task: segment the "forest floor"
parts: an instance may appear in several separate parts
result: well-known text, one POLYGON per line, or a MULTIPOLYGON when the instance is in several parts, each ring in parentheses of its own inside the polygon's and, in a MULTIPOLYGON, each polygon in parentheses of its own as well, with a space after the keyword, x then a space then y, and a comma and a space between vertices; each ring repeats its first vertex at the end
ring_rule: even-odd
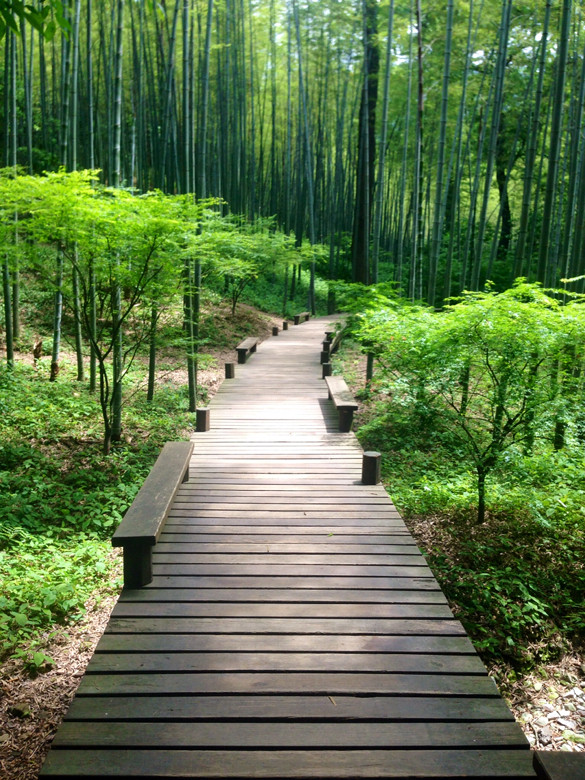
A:
MULTIPOLYGON (((55 662, 50 668, 33 678, 24 668, 20 660, 8 660, 0 668, 0 775, 3 780, 36 780, 52 739, 73 697, 94 649, 106 626, 117 597, 109 596, 86 605, 86 614, 79 623, 59 630, 47 641, 46 653, 55 662)), ((504 694, 514 714, 532 745, 539 749, 585 751, 585 654, 568 653, 555 663, 539 667, 539 675, 527 675, 515 681, 501 669, 489 669, 499 679, 506 679, 504 694)), ((234 360, 234 349, 210 350, 216 360, 216 366, 199 372, 199 380, 212 396, 223 379, 223 364, 234 360)), ((247 325, 244 332, 248 332, 252 322, 262 337, 268 336, 272 325, 281 325, 280 321, 263 316, 255 321, 253 310, 243 308, 242 313, 247 325)), ((411 530, 419 543, 428 542, 432 534, 432 521, 427 518, 409 522, 411 530)), ((111 551, 115 577, 120 577, 121 561, 118 551, 111 551)))

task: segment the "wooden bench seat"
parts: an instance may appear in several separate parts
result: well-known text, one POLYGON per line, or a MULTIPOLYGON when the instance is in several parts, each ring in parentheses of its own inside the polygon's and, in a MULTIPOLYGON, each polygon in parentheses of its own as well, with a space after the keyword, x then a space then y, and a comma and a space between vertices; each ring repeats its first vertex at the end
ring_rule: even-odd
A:
POLYGON ((124 587, 137 588, 152 582, 152 552, 163 528, 172 502, 182 482, 188 481, 189 475, 189 463, 193 449, 193 442, 166 442, 158 458, 111 540, 113 547, 123 547, 124 565, 124 587))
POLYGON ((585 757, 582 753, 558 751, 541 751, 534 752, 534 767, 539 780, 574 780, 585 780, 585 757))
POLYGON ((241 342, 236 348, 238 356, 238 364, 245 364, 248 357, 256 351, 259 340, 257 337, 248 337, 241 342))
POLYGON ((294 315, 294 325, 298 325, 303 321, 308 321, 310 318, 310 312, 306 311, 294 315))
POLYGON ((344 379, 339 376, 326 376, 325 380, 327 384, 330 399, 334 404, 338 412, 339 428, 339 432, 350 432, 353 419, 353 413, 358 409, 358 405, 350 392, 344 379))

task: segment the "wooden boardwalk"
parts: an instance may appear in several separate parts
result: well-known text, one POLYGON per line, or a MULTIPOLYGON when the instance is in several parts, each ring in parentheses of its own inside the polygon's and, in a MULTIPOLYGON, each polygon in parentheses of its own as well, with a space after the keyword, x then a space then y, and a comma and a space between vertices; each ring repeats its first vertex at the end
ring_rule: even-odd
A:
POLYGON ((154 580, 147 588, 123 592, 42 771, 43 777, 252 778, 535 778, 529 746, 505 705, 383 488, 361 485, 361 449, 352 433, 340 435, 318 362, 326 320, 311 320, 264 342, 232 380, 226 380, 211 404, 211 431, 196 434, 190 481, 180 488, 154 556, 154 580))

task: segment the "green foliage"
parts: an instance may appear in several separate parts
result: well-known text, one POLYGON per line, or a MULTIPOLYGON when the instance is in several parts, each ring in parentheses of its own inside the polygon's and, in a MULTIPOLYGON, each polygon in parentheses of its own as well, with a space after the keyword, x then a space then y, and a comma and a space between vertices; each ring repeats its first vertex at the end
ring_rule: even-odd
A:
POLYGON ((45 536, 19 529, 0 527, 0 580, 3 584, 0 599, 0 658, 9 653, 21 658, 32 668, 43 666, 51 661, 40 648, 46 643, 47 632, 54 630, 55 624, 64 625, 81 617, 85 611, 85 604, 99 586, 102 594, 115 591, 121 583, 112 579, 112 564, 109 544, 81 536, 70 537, 65 540, 48 540, 45 536))
POLYGON ((561 385, 569 387, 569 375, 573 368, 566 356, 582 349, 581 307, 577 304, 562 307, 538 287, 519 280, 512 289, 503 293, 467 293, 439 313, 424 307, 374 307, 359 317, 355 332, 366 348, 378 357, 383 377, 395 403, 409 406, 421 420, 435 412, 439 413, 458 444, 461 454, 476 470, 478 482, 478 519, 481 523, 485 516, 485 479, 509 447, 521 443, 530 451, 537 435, 549 434, 556 414, 569 415, 570 395, 560 390, 561 385))
POLYGON ((293 239, 283 233, 272 230, 270 221, 258 220, 250 225, 236 217, 222 218, 212 212, 207 212, 201 224, 201 232, 191 238, 189 249, 202 259, 204 277, 219 291, 223 287, 224 295, 230 300, 233 315, 245 289, 261 277, 277 274, 282 278, 282 271, 287 267, 294 267, 303 261, 303 255, 295 248, 293 239))
MULTIPOLYGON (((153 404, 145 401, 142 393, 127 397, 127 424, 132 433, 106 457, 101 451, 98 401, 75 378, 74 370, 65 363, 58 383, 51 383, 42 365, 35 368, 17 361, 12 371, 0 367, 0 645, 0 656, 12 653, 32 669, 45 666, 49 661, 43 651, 56 624, 65 624, 82 616, 85 602, 97 592, 108 593, 119 586, 108 541, 150 469, 164 441, 180 437, 182 428, 189 426, 187 389, 166 385, 156 394, 153 404)), ((139 386, 143 376, 135 372, 130 377, 134 386, 139 386)))

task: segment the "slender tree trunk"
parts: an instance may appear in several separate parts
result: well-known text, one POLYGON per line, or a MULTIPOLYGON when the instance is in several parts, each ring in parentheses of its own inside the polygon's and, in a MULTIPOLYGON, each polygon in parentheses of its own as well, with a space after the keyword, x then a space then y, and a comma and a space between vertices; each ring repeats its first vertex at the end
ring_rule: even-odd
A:
POLYGON ((543 208, 542 230, 541 234, 537 276, 537 280, 545 284, 553 283, 550 272, 549 257, 549 246, 554 210, 554 205, 557 188, 557 176, 560 154, 563 109, 570 31, 570 25, 572 6, 572 0, 563 0, 560 35, 557 62, 557 68, 551 126, 545 200, 543 208))
MULTIPOLYGON (((309 124, 307 104, 307 99, 303 77, 302 52, 298 11, 296 0, 293 0, 293 7, 295 22, 299 60, 299 89, 301 96, 302 111, 306 149, 305 154, 309 220, 309 235, 311 246, 316 243, 315 232, 314 207, 313 172, 309 124)), ((310 270, 309 299, 309 308, 312 314, 315 314, 315 260, 312 258, 310 270)))
POLYGON ((429 265, 428 302, 431 306, 435 306, 437 276, 443 229, 444 218, 446 205, 446 190, 444 184, 444 176, 449 86, 452 42, 454 3, 453 0, 448 0, 447 7, 446 38, 445 47, 439 141, 438 146, 437 174, 432 242, 429 265))
POLYGON ((386 47, 384 88, 383 95, 382 124, 378 157, 378 174, 376 183, 372 257, 372 282, 377 284, 379 271, 379 259, 382 213, 384 194, 384 180, 388 131, 389 90, 392 61, 392 49, 394 6, 394 0, 390 0, 386 47))
POLYGON ((534 174, 538 140, 541 126, 541 108, 549 26, 552 4, 551 0, 546 0, 545 14, 540 47, 538 77, 530 132, 525 159, 522 202, 515 257, 513 277, 516 278, 524 275, 526 262, 526 251, 534 174))
POLYGON ((3 273, 4 315, 6 350, 6 359, 8 368, 12 368, 14 364, 13 320, 12 322, 11 298, 10 271, 8 257, 5 256, 2 269, 3 273))
POLYGON ((51 382, 55 381, 59 372, 59 363, 61 336, 62 304, 63 267, 64 261, 63 254, 60 249, 57 255, 56 288, 54 304, 54 314, 53 337, 50 377, 51 382))
POLYGON ((377 41, 377 0, 362 0, 364 39, 364 77, 362 99, 359 116, 358 137, 358 154, 352 252, 352 275, 353 281, 369 284, 370 276, 369 247, 371 222, 371 207, 373 200, 375 177, 375 136, 379 65, 379 49, 377 41))
POLYGON ((487 214, 497 150, 497 146, 501 122, 503 99, 503 90, 507 59, 512 0, 503 0, 499 34, 498 53, 493 80, 494 85, 490 134, 483 197, 477 230, 471 286, 474 291, 479 289, 482 265, 484 241, 488 218, 487 214))

